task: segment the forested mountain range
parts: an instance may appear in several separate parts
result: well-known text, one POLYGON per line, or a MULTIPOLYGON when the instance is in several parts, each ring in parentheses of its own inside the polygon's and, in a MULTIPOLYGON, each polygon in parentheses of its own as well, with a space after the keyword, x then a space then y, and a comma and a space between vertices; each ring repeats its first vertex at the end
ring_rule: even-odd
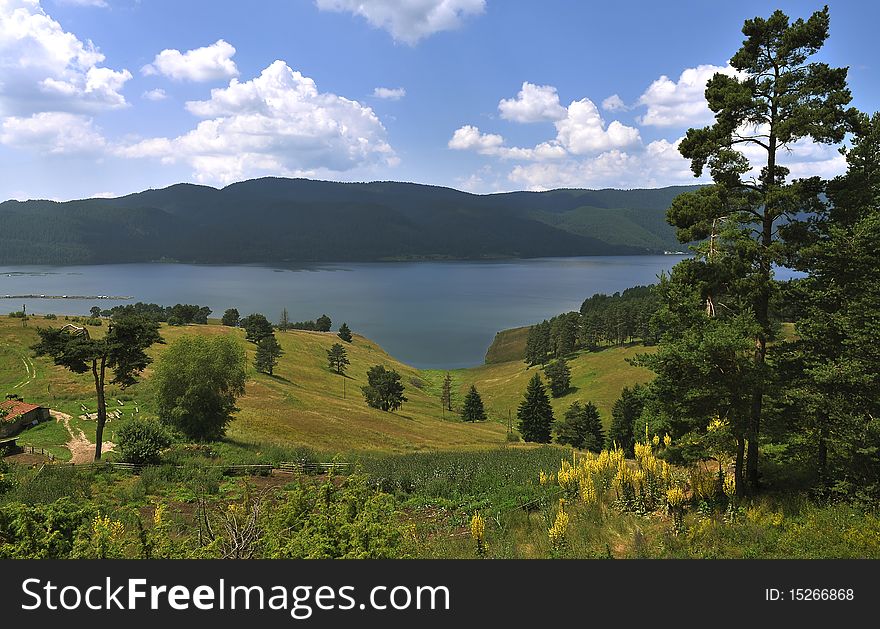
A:
POLYGON ((475 259, 554 256, 646 254, 681 249, 664 215, 673 198, 694 185, 645 190, 593 190, 569 189, 477 195, 441 187, 396 182, 344 183, 299 179, 265 178, 236 183, 222 189, 190 184, 180 184, 111 199, 97 198, 64 202, 37 200, 0 202, 0 264, 72 264, 171 261, 202 263, 266 263, 427 259, 475 259))

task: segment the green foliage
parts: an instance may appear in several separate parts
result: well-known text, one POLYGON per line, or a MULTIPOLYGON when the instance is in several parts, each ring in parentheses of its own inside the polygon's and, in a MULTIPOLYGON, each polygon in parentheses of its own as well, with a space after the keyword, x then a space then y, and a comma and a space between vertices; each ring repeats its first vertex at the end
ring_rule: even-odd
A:
POLYGON ((88 526, 90 522, 97 514, 95 507, 89 503, 83 504, 69 498, 62 498, 50 503, 31 505, 15 502, 0 505, 0 558, 13 559, 29 558, 48 559, 61 559, 71 556, 79 529, 88 526))
POLYGON ((375 365, 368 370, 368 385, 361 388, 366 402, 370 406, 387 412, 399 409, 407 399, 403 394, 405 389, 402 383, 400 374, 392 369, 387 369, 381 365, 375 365))
POLYGON ((575 448, 588 450, 594 452, 600 452, 605 444, 605 437, 600 415, 598 410, 592 402, 587 402, 584 406, 576 400, 566 412, 563 420, 556 425, 556 442, 565 445, 570 445, 575 448))
POLYGON ((330 332, 332 325, 332 320, 325 314, 323 314, 315 321, 316 325, 316 330, 322 332, 330 332))
POLYGON ((171 445, 171 439, 166 429, 158 421, 140 418, 136 418, 124 423, 116 433, 116 437, 123 461, 136 464, 153 464, 158 463, 162 451, 171 445))
POLYGON ((553 412, 546 391, 539 374, 535 373, 528 384, 524 397, 518 408, 517 414, 518 420, 518 428, 523 440, 528 442, 547 443, 551 442, 551 434, 554 421, 553 412))
POLYGON ((545 367, 544 372, 549 381, 549 387, 553 397, 561 397, 567 393, 571 386, 571 372, 565 359, 559 358, 545 367))
MULTIPOLYGON (((773 281, 773 266, 787 263, 786 248, 776 231, 797 231, 805 216, 820 209, 821 182, 816 178, 785 182, 790 171, 781 164, 785 149, 801 138, 825 144, 842 142, 855 113, 845 108, 852 99, 846 83, 848 68, 835 68, 809 59, 822 48, 829 34, 828 6, 805 19, 791 20, 779 9, 768 18, 757 17, 744 22, 742 47, 729 60, 739 75, 715 74, 706 86, 705 96, 716 119, 711 126, 689 130, 678 148, 698 177, 708 168, 715 184, 675 198, 667 214, 681 242, 708 239, 696 249, 698 258, 677 265, 701 291, 698 297, 709 319, 727 313, 738 313, 739 336, 751 335, 754 348, 754 369, 727 374, 730 384, 717 388, 716 370, 703 371, 703 378, 690 380, 702 399, 710 388, 722 389, 733 407, 730 413, 723 407, 718 414, 728 417, 741 443, 746 441, 745 477, 751 489, 758 489, 759 444, 765 395, 773 380, 775 363, 767 358, 773 351, 774 331, 770 308, 776 287, 773 281), (751 164, 738 148, 758 150, 763 163, 758 178, 753 177, 751 164), (744 417, 741 400, 747 394, 751 399, 744 417)), ((701 340, 690 343, 690 350, 679 354, 685 361, 695 356, 700 344, 727 335, 729 350, 737 353, 734 329, 707 331, 702 323, 692 319, 701 340)), ((679 400, 691 398, 687 389, 678 388, 679 400)), ((669 390, 658 392, 661 399, 668 400, 669 390)), ((671 363, 675 357, 667 353, 664 358, 671 363)))
POLYGON ((103 338, 93 340, 85 329, 67 330, 60 328, 37 328, 39 340, 32 348, 38 356, 50 356, 56 364, 78 374, 92 371, 98 405, 97 412, 95 461, 100 459, 104 428, 107 416, 105 398, 105 372, 107 368, 113 370, 113 378, 109 381, 123 389, 135 384, 139 375, 153 360, 145 351, 153 344, 163 342, 158 330, 158 323, 140 315, 124 312, 114 316, 103 338))
POLYGON ((240 320, 240 326, 245 329, 246 339, 254 343, 258 343, 262 339, 271 335, 274 333, 274 328, 265 316, 259 313, 254 313, 245 317, 240 320))
POLYGON ((254 366, 257 371, 271 375, 273 374, 274 367, 278 364, 278 360, 284 353, 274 334, 271 334, 260 339, 257 343, 257 347, 254 360, 254 366))
POLYGON ((333 370, 340 375, 344 375, 346 366, 350 364, 344 346, 338 343, 334 343, 330 350, 327 350, 327 356, 329 368, 333 370))
POLYGON ((235 400, 244 393, 246 377, 246 359, 244 349, 236 339, 230 336, 205 337, 201 336, 184 336, 171 344, 158 361, 152 381, 156 394, 156 406, 159 417, 190 439, 201 441, 217 440, 223 436, 227 425, 236 411, 235 400))
POLYGON ((472 385, 465 397, 462 407, 461 416, 463 421, 468 422, 485 421, 487 417, 481 397, 475 386, 476 385, 472 385))
POLYGON ((353 339, 351 331, 347 324, 343 322, 338 331, 337 336, 342 340, 347 343, 351 343, 353 339))
POLYGON ((452 376, 448 371, 444 377, 441 389, 441 403, 446 411, 452 411, 452 376))
POLYGON ((230 308, 225 311, 222 316, 221 321, 222 325, 227 326, 234 327, 238 327, 240 323, 241 318, 239 312, 236 308, 230 308))
POLYGON ((265 545, 264 556, 272 558, 349 558, 372 559, 401 557, 405 555, 406 532, 392 496, 373 490, 364 476, 352 475, 337 483, 331 478, 320 484, 300 483, 288 491, 273 507, 265 521, 265 545))
POLYGON ((637 384, 632 387, 624 387, 620 397, 614 404, 612 408, 612 420, 608 435, 608 448, 620 447, 629 456, 633 456, 637 422, 641 416, 644 408, 647 390, 643 385, 637 384))

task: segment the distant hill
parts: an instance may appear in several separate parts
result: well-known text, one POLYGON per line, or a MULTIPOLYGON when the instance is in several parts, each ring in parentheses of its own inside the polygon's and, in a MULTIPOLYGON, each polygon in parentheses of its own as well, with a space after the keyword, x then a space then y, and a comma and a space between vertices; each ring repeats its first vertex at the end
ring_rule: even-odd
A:
POLYGON ((202 263, 264 263, 433 259, 473 259, 646 254, 681 248, 663 217, 673 197, 696 186, 683 186, 646 190, 583 190, 579 189, 476 195, 441 187, 396 182, 344 183, 299 179, 265 178, 241 182, 219 189, 186 183, 111 199, 90 199, 62 202, 40 200, 0 202, 0 264, 72 264, 171 261, 202 263))

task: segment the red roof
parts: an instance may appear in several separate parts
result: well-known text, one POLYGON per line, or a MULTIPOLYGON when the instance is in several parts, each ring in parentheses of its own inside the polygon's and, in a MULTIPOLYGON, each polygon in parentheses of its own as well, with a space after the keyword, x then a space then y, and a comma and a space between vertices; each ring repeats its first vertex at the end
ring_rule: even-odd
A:
POLYGON ((16 400, 7 400, 0 403, 0 410, 6 412, 6 416, 2 419, 9 421, 27 413, 40 408, 40 406, 16 400))

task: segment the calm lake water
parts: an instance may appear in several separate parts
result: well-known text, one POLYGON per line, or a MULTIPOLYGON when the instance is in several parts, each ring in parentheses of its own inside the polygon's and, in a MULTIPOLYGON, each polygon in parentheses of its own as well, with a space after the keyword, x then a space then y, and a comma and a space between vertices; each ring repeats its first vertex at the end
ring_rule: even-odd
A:
POLYGON ((661 271, 667 271, 680 259, 680 255, 559 258, 490 262, 355 263, 320 265, 295 270, 258 266, 218 266, 166 264, 132 264, 64 267, 36 266, 0 267, 0 312, 19 310, 25 303, 29 313, 84 314, 95 304, 104 309, 120 303, 151 302, 166 305, 189 303, 209 306, 218 318, 226 308, 236 307, 242 315, 260 311, 275 322, 286 306, 291 321, 313 319, 325 313, 332 318, 334 331, 344 320, 356 332, 373 339, 399 360, 420 368, 455 368, 480 364, 497 330, 529 324, 569 310, 577 310, 584 299, 597 292, 613 293, 634 285, 653 283, 661 271), (130 302, 107 299, 4 299, 3 295, 90 296, 131 296, 130 302))

